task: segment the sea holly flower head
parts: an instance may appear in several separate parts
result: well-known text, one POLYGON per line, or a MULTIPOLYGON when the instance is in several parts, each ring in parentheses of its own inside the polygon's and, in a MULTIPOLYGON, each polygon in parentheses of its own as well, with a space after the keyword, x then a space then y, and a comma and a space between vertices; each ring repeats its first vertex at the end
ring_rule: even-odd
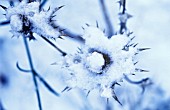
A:
POLYGON ((136 72, 134 63, 136 62, 134 61, 136 51, 137 53, 137 48, 133 46, 129 46, 131 39, 129 36, 123 35, 114 35, 110 38, 107 37, 103 32, 103 31, 95 27, 90 27, 84 28, 84 35, 81 37, 85 40, 85 44, 81 47, 77 53, 69 55, 69 54, 65 57, 63 63, 64 67, 70 74, 66 81, 68 85, 68 87, 73 88, 77 87, 87 91, 90 91, 94 89, 98 89, 101 93, 101 96, 109 98, 114 96, 113 86, 124 78, 124 75, 128 75, 136 72))
POLYGON ((33 33, 35 33, 41 36, 48 38, 58 38, 60 35, 59 29, 58 31, 56 28, 58 26, 54 27, 54 21, 51 19, 56 16, 54 15, 57 10, 61 8, 61 7, 56 8, 52 10, 50 9, 46 10, 40 10, 40 3, 38 2, 24 3, 26 2, 22 1, 16 6, 12 6, 5 9, 6 13, 5 15, 7 20, 11 21, 10 22, 11 29, 11 33, 15 36, 19 37, 20 36, 24 36, 22 35, 29 37, 33 37, 33 33))

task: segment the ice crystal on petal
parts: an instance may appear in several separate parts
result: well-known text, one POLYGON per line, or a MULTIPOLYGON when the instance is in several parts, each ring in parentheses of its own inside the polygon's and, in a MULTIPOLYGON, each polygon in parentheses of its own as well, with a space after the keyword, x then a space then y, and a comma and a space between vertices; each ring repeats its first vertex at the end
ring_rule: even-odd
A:
POLYGON ((105 35, 104 35, 103 31, 95 27, 87 27, 85 30, 84 35, 81 37, 85 40, 85 44, 81 47, 81 51, 71 55, 67 55, 64 60, 63 64, 65 69, 70 73, 70 75, 66 80, 68 84, 68 86, 72 88, 77 87, 88 91, 93 89, 97 89, 103 92, 101 92, 101 96, 106 97, 108 98, 113 96, 113 89, 112 87, 113 83, 118 82, 123 79, 125 73, 127 75, 135 72, 134 58, 136 53, 137 49, 132 46, 128 47, 130 49, 126 50, 122 49, 130 42, 131 38, 125 35, 113 35, 110 39, 105 35))

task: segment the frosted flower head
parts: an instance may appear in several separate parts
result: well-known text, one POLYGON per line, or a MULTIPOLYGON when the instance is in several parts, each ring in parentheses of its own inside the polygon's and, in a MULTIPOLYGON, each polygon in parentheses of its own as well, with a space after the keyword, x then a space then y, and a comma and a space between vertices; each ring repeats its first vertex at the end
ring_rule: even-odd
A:
POLYGON ((23 0, 22 2, 18 4, 19 5, 13 7, 9 7, 5 10, 6 12, 6 19, 10 21, 11 31, 11 32, 13 35, 18 37, 21 36, 33 37, 33 33, 35 33, 41 36, 48 38, 56 38, 60 36, 60 33, 58 29, 56 29, 57 25, 56 27, 53 26, 53 22, 52 18, 54 17, 54 13, 59 9, 62 7, 59 7, 52 10, 50 10, 50 9, 46 11, 44 10, 39 10, 40 8, 40 3, 38 2, 25 3, 23 0))
POLYGON ((109 98, 114 96, 113 87, 113 85, 117 82, 121 81, 125 75, 131 74, 135 72, 134 58, 137 51, 137 49, 136 48, 132 46, 127 47, 128 45, 131 40, 131 38, 126 36, 127 35, 115 35, 110 38, 110 39, 99 29, 95 27, 87 27, 85 30, 84 34, 82 37, 85 41, 85 45, 81 47, 80 51, 76 53, 71 55, 67 55, 64 59, 64 69, 67 69, 70 74, 70 75, 67 79, 68 87, 73 88, 78 87, 76 88, 80 88, 84 90, 90 91, 94 89, 98 89, 101 93, 101 96, 109 98), (125 49, 126 46, 128 49, 125 49))

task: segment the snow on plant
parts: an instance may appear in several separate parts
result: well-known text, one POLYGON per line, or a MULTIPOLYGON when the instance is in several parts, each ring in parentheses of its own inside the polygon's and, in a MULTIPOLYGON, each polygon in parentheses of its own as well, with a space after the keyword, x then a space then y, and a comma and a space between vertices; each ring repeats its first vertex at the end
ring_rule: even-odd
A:
MULTIPOLYGON (((101 96, 107 98, 107 99, 112 97, 121 104, 117 97, 115 93, 115 85, 120 85, 119 82, 121 82, 125 79, 130 82, 133 82, 126 76, 134 74, 137 72, 145 72, 145 70, 140 69, 136 68, 136 56, 140 50, 141 51, 148 49, 149 48, 137 48, 137 44, 132 43, 133 38, 127 30, 126 24, 128 19, 132 17, 131 15, 125 12, 126 10, 125 6, 126 0, 120 0, 120 8, 122 8, 122 12, 119 13, 120 27, 120 31, 116 34, 111 35, 113 36, 108 36, 101 30, 97 27, 93 27, 88 25, 88 27, 84 28, 84 33, 81 37, 85 42, 79 49, 79 51, 73 54, 68 54, 60 49, 54 44, 45 38, 51 38, 55 39, 57 38, 61 38, 60 30, 53 20, 54 15, 56 11, 60 9, 62 6, 54 9, 54 10, 49 9, 45 11, 46 10, 41 10, 40 6, 40 2, 34 1, 26 3, 24 1, 20 2, 17 6, 11 6, 7 8, 1 5, 0 5, 6 12, 5 16, 10 23, 11 29, 11 33, 15 36, 19 37, 20 36, 24 36, 24 43, 26 48, 28 59, 30 63, 31 70, 25 70, 19 67, 18 62, 17 65, 18 69, 24 72, 32 72, 34 84, 36 88, 37 97, 39 105, 39 109, 42 110, 41 102, 40 98, 39 91, 35 77, 38 77, 49 90, 51 92, 57 96, 59 95, 54 89, 50 87, 48 83, 37 73, 33 67, 30 51, 25 37, 28 37, 31 41, 31 39, 35 39, 32 33, 35 33, 44 38, 44 40, 55 48, 64 55, 62 63, 58 63, 63 69, 67 70, 66 78, 65 78, 68 85, 63 91, 72 89, 73 88, 79 88, 85 90, 88 94, 92 90, 96 89, 99 90, 101 96)), ((139 82, 143 84, 142 86, 145 86, 143 82, 149 81, 146 79, 139 82)))
POLYGON ((7 19, 8 20, 10 21, 11 31, 13 35, 18 37, 23 35, 28 37, 32 37, 33 39, 33 33, 35 33, 41 36, 43 36, 49 38, 57 38, 60 36, 60 32, 55 29, 57 27, 53 27, 53 22, 52 18, 55 17, 54 13, 59 9, 62 7, 55 8, 54 10, 50 10, 50 9, 46 11, 44 10, 40 11, 39 6, 40 8, 40 3, 38 2, 25 3, 24 1, 13 7, 12 6, 8 8, 4 9, 6 10, 6 14, 5 15, 7 19))
POLYGON ((136 70, 135 63, 135 55, 138 51, 135 44, 130 46, 130 43, 132 39, 130 36, 118 34, 119 35, 114 35, 110 38, 107 37, 103 32, 103 31, 98 28, 90 26, 84 29, 84 35, 81 37, 85 40, 85 44, 81 47, 77 53, 69 55, 67 55, 64 59, 63 66, 64 64, 64 69, 67 69, 70 75, 71 76, 67 79, 68 87, 71 88, 76 88, 74 87, 80 88, 87 91, 87 92, 93 90, 93 89, 97 89, 99 90, 102 97, 110 98, 112 97, 116 99, 116 96, 114 92, 114 85, 121 81, 124 77, 124 75, 127 75, 134 74, 136 70))

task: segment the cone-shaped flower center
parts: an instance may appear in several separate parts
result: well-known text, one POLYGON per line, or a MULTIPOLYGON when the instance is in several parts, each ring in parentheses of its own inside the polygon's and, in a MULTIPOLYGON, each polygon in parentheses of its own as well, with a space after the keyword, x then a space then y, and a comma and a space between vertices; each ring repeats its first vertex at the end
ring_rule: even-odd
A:
POLYGON ((89 70, 96 73, 101 73, 104 65, 105 64, 105 60, 102 54, 97 52, 95 52, 91 53, 87 58, 87 62, 86 65, 89 70))

